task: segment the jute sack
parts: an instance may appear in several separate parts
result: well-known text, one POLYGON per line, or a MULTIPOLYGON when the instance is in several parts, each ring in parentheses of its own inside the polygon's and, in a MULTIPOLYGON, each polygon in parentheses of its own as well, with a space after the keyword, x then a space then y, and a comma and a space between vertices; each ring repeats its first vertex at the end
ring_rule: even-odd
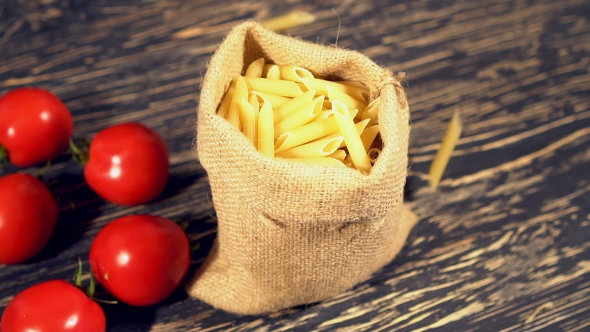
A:
POLYGON ((416 220, 415 215, 403 207, 403 192, 408 165, 409 110, 403 88, 394 76, 357 52, 319 45, 274 33, 253 22, 237 25, 225 39, 211 60, 202 87, 198 110, 197 151, 201 163, 208 174, 214 207, 218 218, 218 234, 210 253, 187 287, 188 294, 217 308, 240 314, 258 314, 329 299, 363 281, 390 261, 399 252, 416 220), (352 168, 313 166, 270 159, 260 154, 246 137, 215 112, 233 77, 243 73, 248 64, 260 57, 277 64, 302 66, 310 70, 316 77, 358 81, 370 88, 371 98, 381 95, 382 108, 379 113, 380 134, 385 147, 369 175, 352 168))

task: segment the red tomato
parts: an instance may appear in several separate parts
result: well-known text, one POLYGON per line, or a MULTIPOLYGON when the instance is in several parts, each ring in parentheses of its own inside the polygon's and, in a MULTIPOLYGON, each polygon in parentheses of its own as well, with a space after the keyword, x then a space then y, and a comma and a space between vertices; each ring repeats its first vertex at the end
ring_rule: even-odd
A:
POLYGON ((58 156, 68 148, 70 139, 73 133, 73 120, 69 111, 60 99, 50 92, 39 88, 26 87, 12 90, 0 98, 0 144, 8 153, 9 160, 15 165, 22 167, 27 167, 46 162, 58 156))
POLYGON ((147 306, 155 304, 165 299, 177 288, 187 272, 190 264, 190 250, 188 238, 182 229, 171 220, 161 217, 149 215, 132 215, 113 220, 98 233, 91 246, 90 253, 90 264, 97 281, 114 296, 123 302, 135 306, 147 306))
POLYGON ((63 280, 52 280, 35 285, 16 295, 7 306, 0 321, 0 332, 25 332, 29 331, 42 332, 66 331, 71 332, 77 331, 82 332, 99 332, 106 331, 106 318, 101 307, 78 288, 63 280))
POLYGON ((55 200, 47 188, 40 180, 27 174, 15 173, 0 178, 0 264, 14 264, 21 263, 37 255, 47 244, 54 230, 58 215, 58 207, 55 200))
POLYGON ((138 123, 124 123, 107 128, 99 132, 91 143, 89 151, 89 159, 84 171, 86 181, 95 192, 108 201, 122 205, 132 206, 146 203, 158 197, 165 187, 169 172, 168 149, 163 139, 153 130, 138 123))

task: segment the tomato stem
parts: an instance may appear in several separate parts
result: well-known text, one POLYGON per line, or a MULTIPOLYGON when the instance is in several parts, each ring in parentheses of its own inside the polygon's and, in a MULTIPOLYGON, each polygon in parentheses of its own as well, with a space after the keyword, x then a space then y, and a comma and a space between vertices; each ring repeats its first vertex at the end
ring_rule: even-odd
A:
POLYGON ((78 262, 78 266, 75 273, 73 280, 74 284, 76 287, 81 288, 82 284, 82 279, 83 267, 81 259, 79 257, 78 262))
MULTIPOLYGON (((89 158, 89 157, 88 153, 81 148, 75 143, 73 139, 70 139, 69 147, 69 151, 73 158, 73 160, 79 164, 84 165, 88 162, 89 158)), ((83 144, 86 151, 89 147, 89 143, 84 140, 80 142, 83 144)))
POLYGON ((103 300, 92 297, 91 299, 97 302, 108 304, 114 304, 114 305, 118 304, 118 301, 114 300, 113 301, 103 300))
POLYGON ((200 242, 197 242, 196 244, 190 247, 191 252, 192 252, 196 251, 200 249, 200 242))
POLYGON ((189 225, 189 223, 185 221, 183 222, 182 222, 178 224, 180 228, 184 231, 186 231, 188 229, 189 225))
POLYGON ((96 281, 94 277, 92 272, 90 272, 90 282, 88 287, 86 293, 90 298, 94 298, 95 293, 96 289, 96 281))
POLYGON ((1 144, 0 147, 0 162, 8 161, 8 152, 1 144))
MULTIPOLYGON (((108 304, 118 304, 118 301, 111 301, 98 299, 94 297, 96 290, 97 282, 91 270, 90 273, 90 282, 85 292, 88 297, 89 298, 95 301, 108 304)), ((82 285, 83 265, 80 258, 78 258, 78 265, 76 269, 75 273, 72 279, 75 286, 84 292, 82 285)))
POLYGON ((39 180, 42 180, 44 175, 48 169, 51 165, 51 161, 47 161, 47 162, 38 172, 36 176, 39 180))

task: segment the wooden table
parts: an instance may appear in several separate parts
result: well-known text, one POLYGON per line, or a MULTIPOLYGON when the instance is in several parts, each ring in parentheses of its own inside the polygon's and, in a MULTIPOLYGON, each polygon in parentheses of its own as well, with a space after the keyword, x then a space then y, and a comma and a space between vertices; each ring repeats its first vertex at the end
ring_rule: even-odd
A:
MULTIPOLYGON (((15 266, 0 266, 0 313, 16 293, 42 280, 70 278, 79 256, 86 264, 90 243, 100 228, 120 215, 150 213, 189 220, 189 236, 203 247, 195 253, 193 268, 201 263, 214 238, 216 225, 206 173, 195 159, 193 147, 195 112, 202 78, 211 55, 232 26, 246 19, 260 20, 298 9, 315 12, 317 22, 287 31, 291 35, 318 42, 358 50, 390 70, 407 72, 412 124, 410 156, 413 163, 409 177, 407 199, 420 219, 399 256, 371 279, 327 302, 264 316, 240 317, 219 311, 178 291, 158 306, 140 309, 122 305, 104 305, 110 331, 328 331, 579 331, 590 330, 590 3, 585 0, 551 1, 454 1, 287 1, 197 1, 165 0, 37 1, 6 0, 0 4, 0 93, 26 84, 48 88, 63 99, 75 117, 75 137, 90 138, 103 127, 126 121, 139 121, 157 130, 165 139, 171 151, 171 179, 164 195, 152 204, 127 209, 101 201, 83 181, 82 168, 64 156, 53 163, 45 178, 58 180, 57 193, 63 198, 58 226, 48 247, 31 262, 15 266), (449 120, 456 109, 462 113, 465 130, 437 192, 427 189, 426 174, 449 120), (174 33, 197 26, 186 38, 174 38, 174 33)), ((2 174, 20 171, 35 173, 39 168, 20 170, 8 165, 2 174)))

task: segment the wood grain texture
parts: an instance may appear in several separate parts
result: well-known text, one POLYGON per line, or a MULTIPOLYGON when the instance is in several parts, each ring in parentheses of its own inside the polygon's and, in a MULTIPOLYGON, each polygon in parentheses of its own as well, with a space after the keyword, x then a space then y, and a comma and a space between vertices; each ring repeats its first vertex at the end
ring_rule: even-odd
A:
MULTIPOLYGON (((75 136, 89 138, 106 126, 125 121, 139 121, 159 131, 171 149, 172 177, 164 195, 153 204, 125 209, 102 201, 84 184, 81 168, 64 156, 55 161, 46 176, 59 181, 54 190, 61 198, 61 213, 56 232, 46 250, 31 262, 16 266, 0 266, 0 312, 16 293, 38 282, 55 278, 69 278, 79 257, 87 263, 87 251, 98 230, 114 218, 131 213, 153 213, 168 217, 180 217, 190 222, 189 235, 203 247, 193 257, 193 270, 201 263, 215 236, 215 219, 206 174, 197 161, 193 150, 195 111, 201 82, 210 57, 233 24, 249 19, 260 20, 296 9, 312 11, 318 16, 315 23, 287 31, 291 35, 320 43, 358 50, 386 68, 408 73, 407 89, 412 112, 411 165, 407 197, 420 220, 399 256, 371 279, 329 301, 264 316, 240 317, 220 312, 178 291, 161 305, 148 308, 104 305, 110 331, 589 331, 590 327, 590 2, 582 0, 554 1, 529 0, 409 1, 257 1, 103 0, 99 1, 9 0, 0 3, 0 94, 23 85, 37 85, 51 90, 66 102, 76 121, 75 136), (427 171, 451 115, 458 109, 463 116, 464 132, 436 194, 427 189, 427 171), (190 39, 173 38, 174 33, 190 28, 195 32, 190 39)), ((1 174, 19 171, 8 165, 1 174)), ((31 174, 39 168, 22 170, 31 174)))

